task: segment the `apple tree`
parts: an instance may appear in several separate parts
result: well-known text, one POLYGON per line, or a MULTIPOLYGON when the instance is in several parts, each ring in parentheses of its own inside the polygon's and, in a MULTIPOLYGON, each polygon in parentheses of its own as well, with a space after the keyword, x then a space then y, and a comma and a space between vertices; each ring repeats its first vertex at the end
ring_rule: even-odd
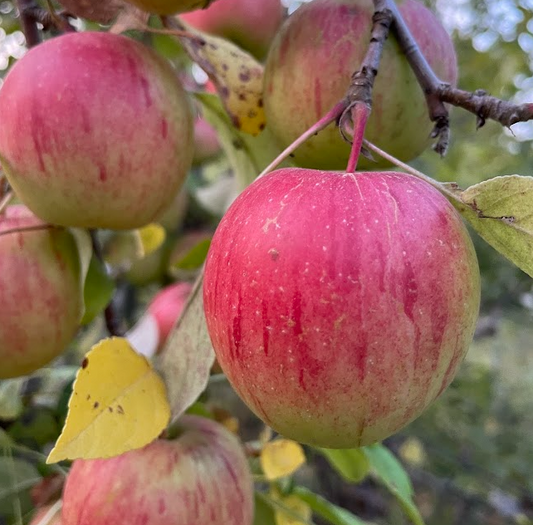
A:
MULTIPOLYGON (((308 476, 320 462, 353 487, 376 481, 393 497, 405 520, 424 524, 409 475, 387 443, 433 410, 458 373, 483 318, 486 250, 494 250, 527 289, 533 276, 531 215, 533 179, 525 175, 503 175, 482 165, 522 148, 517 138, 501 134, 533 119, 533 103, 490 95, 474 70, 462 73, 462 57, 437 11, 419 0, 312 0, 301 4, 248 0, 20 0, 5 9, 7 32, 24 36, 24 52, 12 53, 0 93, 0 522, 78 525, 117 523, 227 525, 326 523, 348 525, 370 523, 365 515, 330 500, 308 476), (481 128, 472 142, 498 137, 498 145, 466 153, 467 124, 481 128), (480 173, 464 178, 459 174, 474 165, 480 173)), ((497 37, 487 27, 477 45, 497 37)))

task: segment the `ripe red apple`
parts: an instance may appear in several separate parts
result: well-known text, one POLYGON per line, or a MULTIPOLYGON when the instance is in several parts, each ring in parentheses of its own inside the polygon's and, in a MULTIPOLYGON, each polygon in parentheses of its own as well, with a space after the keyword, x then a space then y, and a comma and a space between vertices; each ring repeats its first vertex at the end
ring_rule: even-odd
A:
POLYGON ((9 181, 20 199, 40 218, 54 224, 93 228, 128 229, 140 227, 154 220, 172 201, 182 184, 191 165, 193 149, 192 116, 187 98, 170 65, 145 46, 129 38, 105 32, 83 32, 63 35, 32 48, 10 71, 0 91, 0 159, 9 181))
MULTIPOLYGON (((314 0, 295 11, 284 24, 273 43, 266 62, 264 104, 269 127, 283 146, 287 146, 328 112, 346 93, 352 73, 358 69, 368 47, 372 22, 373 0, 314 0)), ((392 34, 385 44, 381 61, 373 92, 373 105, 365 136, 369 140, 401 160, 408 161, 418 156, 429 146, 432 123, 429 119, 424 94, 392 34)), ((415 0, 399 0, 398 7, 430 65, 442 80, 455 84, 457 77, 456 57, 451 39, 439 21, 431 11, 415 0)), ((345 170, 351 147, 341 136, 337 127, 333 123, 297 149, 294 160, 299 165, 313 168, 339 170, 345 170)), ((376 164, 361 158, 360 167, 387 165, 382 160, 376 164)))
POLYGON ((4 214, 0 214, 0 379, 25 375, 33 372, 46 364, 63 352, 76 333, 82 315, 83 301, 80 272, 80 263, 77 246, 71 233, 61 228, 38 229, 46 225, 22 205, 9 206, 4 214), (16 231, 30 228, 34 230, 16 231))
POLYGON ((194 11, 181 16, 183 21, 202 31, 229 39, 244 49, 250 52, 259 58, 263 58, 266 54, 270 45, 284 18, 284 10, 280 0, 219 0, 206 9, 194 11))
POLYGON ((155 13, 164 15, 168 15, 205 8, 216 0, 125 0, 128 2, 150 13, 155 13))
POLYGON ((152 314, 156 320, 159 330, 160 339, 159 340, 159 349, 163 346, 167 339, 174 325, 181 314, 189 296, 192 290, 192 285, 187 282, 178 282, 166 287, 158 292, 148 307, 148 312, 152 314))
POLYGON ((281 169, 253 183, 234 202, 221 221, 212 241, 205 268, 204 305, 208 329, 219 363, 238 394, 263 421, 289 439, 330 448, 352 448, 383 440, 413 420, 450 385, 472 339, 480 301, 480 277, 474 247, 458 213, 436 189, 415 177, 395 172, 364 172, 351 174, 294 168, 281 169))
POLYGON ((247 460, 236 436, 214 421, 195 416, 184 416, 182 420, 182 432, 175 440, 158 440, 143 448, 109 459, 75 461, 67 479, 63 496, 63 525, 106 525, 124 523, 130 525, 251 525, 253 518, 253 482, 247 460))

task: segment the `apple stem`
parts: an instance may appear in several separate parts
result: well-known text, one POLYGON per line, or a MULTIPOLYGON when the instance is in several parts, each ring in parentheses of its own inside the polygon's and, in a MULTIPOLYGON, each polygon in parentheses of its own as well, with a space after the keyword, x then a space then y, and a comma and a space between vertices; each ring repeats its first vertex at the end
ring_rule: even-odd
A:
MULTIPOLYGON (((104 310, 104 317, 107 330, 110 336, 123 337, 126 332, 123 328, 122 324, 116 311, 113 299, 111 300, 104 310)), ((97 234, 96 230, 89 230, 94 254, 97 259, 101 262, 103 267, 107 270, 104 260, 102 249, 97 234)))
POLYGON ((291 144, 262 171, 257 178, 260 178, 272 171, 302 144, 309 138, 316 134, 333 122, 338 120, 344 112, 348 106, 348 101, 345 99, 339 102, 318 121, 314 124, 291 144))
POLYGON ((351 109, 351 118, 353 122, 353 139, 351 152, 346 171, 348 173, 354 173, 356 169, 362 146, 364 138, 364 134, 371 109, 368 105, 362 102, 356 102, 351 109))
POLYGON ((375 153, 379 156, 385 159, 391 163, 401 168, 408 173, 424 181, 432 186, 442 193, 448 198, 464 208, 464 202, 454 192, 449 190, 445 185, 437 181, 431 177, 403 162, 379 148, 374 144, 365 139, 364 138, 363 144, 367 149, 375 153))

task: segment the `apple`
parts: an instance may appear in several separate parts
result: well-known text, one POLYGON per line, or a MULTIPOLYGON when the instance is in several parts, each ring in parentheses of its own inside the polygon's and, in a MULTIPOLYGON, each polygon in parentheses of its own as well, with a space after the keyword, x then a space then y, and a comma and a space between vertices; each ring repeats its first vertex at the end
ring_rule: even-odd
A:
POLYGON ((248 463, 237 437, 216 422, 197 416, 183 416, 181 420, 182 433, 175 439, 155 441, 142 449, 131 451, 113 458, 92 460, 75 460, 67 478, 63 495, 62 525, 104 525, 124 523, 131 525, 220 525, 251 525, 253 520, 253 481, 248 463))
POLYGON ((27 375, 47 364, 63 352, 76 333, 83 312, 83 297, 80 272, 81 268, 77 245, 71 233, 63 228, 49 227, 22 205, 8 206, 0 219, 0 379, 27 375))
POLYGON ((221 152, 221 145, 215 128, 203 117, 200 117, 196 119, 194 126, 194 140, 195 144, 194 151, 193 164, 197 165, 214 158, 221 152))
POLYGON ((158 292, 148 306, 148 311, 156 320, 159 330, 159 349, 164 345, 174 325, 180 316, 192 290, 192 285, 187 282, 179 282, 168 286, 158 292))
POLYGON ((217 0, 125 0, 128 2, 150 13, 155 13, 164 15, 168 15, 205 8, 217 0))
MULTIPOLYGON (((345 96, 352 75, 360 66, 369 44, 373 10, 373 0, 314 0, 295 11, 283 25, 272 45, 266 62, 264 85, 264 103, 268 125, 281 144, 285 148, 314 124, 345 96)), ((424 94, 392 34, 385 44, 381 61, 373 92, 373 105, 365 136, 370 141, 399 159, 408 161, 420 155, 431 143, 430 135, 433 125, 429 118, 424 94)), ((452 41, 440 22, 431 11, 415 0, 398 1, 399 9, 431 67, 442 80, 455 85, 457 77, 457 61, 452 41)), ((297 149, 293 160, 297 165, 318 169, 345 170, 350 153, 350 146, 342 137, 334 122, 297 149)), ((372 162, 362 158, 359 164, 361 168, 387 165, 383 161, 372 162)))
POLYGON ((266 54, 270 45, 284 18, 284 8, 279 0, 219 0, 206 9, 194 11, 180 16, 182 20, 195 28, 205 32, 231 40, 244 49, 249 51, 258 58, 263 58, 266 54))
POLYGON ((192 162, 193 146, 192 113, 186 94, 178 82, 171 66, 148 48, 130 38, 105 32, 67 33, 34 47, 11 69, 0 91, 0 160, 9 181, 18 196, 38 217, 52 224, 90 228, 133 229, 150 223, 170 204, 182 185, 192 162))
POLYGON ((371 444, 392 435, 422 413, 450 384, 473 337, 480 301, 480 277, 476 255, 470 237, 458 213, 438 191, 425 182, 404 173, 388 172, 342 173, 286 167, 255 181, 235 200, 219 224, 208 253, 204 281, 204 306, 208 330, 220 365, 237 393, 264 423, 286 437, 304 443, 330 448, 351 448, 371 444))

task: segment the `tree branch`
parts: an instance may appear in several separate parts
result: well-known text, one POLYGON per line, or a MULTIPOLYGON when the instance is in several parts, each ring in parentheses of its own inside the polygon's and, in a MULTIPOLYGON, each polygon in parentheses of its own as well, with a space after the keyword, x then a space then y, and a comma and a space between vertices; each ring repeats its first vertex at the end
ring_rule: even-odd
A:
POLYGON ((351 83, 346 95, 348 106, 341 117, 338 127, 346 140, 345 131, 350 126, 352 130, 352 148, 346 171, 351 172, 355 171, 361 150, 366 126, 372 108, 372 92, 376 76, 377 76, 385 42, 388 36, 390 27, 393 19, 392 12, 388 9, 386 0, 374 0, 374 10, 370 42, 366 53, 359 70, 352 75, 351 83), (346 125, 349 119, 351 126, 346 125))
POLYGON ((431 137, 438 138, 434 148, 439 154, 444 155, 448 149, 449 139, 449 115, 445 103, 461 108, 474 114, 477 118, 477 128, 482 127, 488 119, 494 120, 507 128, 518 122, 525 122, 533 119, 533 104, 517 105, 488 95, 482 90, 477 90, 473 93, 455 88, 440 80, 431 68, 411 33, 393 0, 384 0, 393 15, 393 23, 391 29, 395 34, 396 38, 425 94, 431 121, 436 123, 431 137))
POLYGON ((36 8, 39 9, 39 7, 34 0, 15 0, 21 21, 22 29, 25 36, 26 44, 28 47, 32 47, 40 43, 41 39, 40 32, 37 25, 37 21, 34 16, 33 12, 36 8))

